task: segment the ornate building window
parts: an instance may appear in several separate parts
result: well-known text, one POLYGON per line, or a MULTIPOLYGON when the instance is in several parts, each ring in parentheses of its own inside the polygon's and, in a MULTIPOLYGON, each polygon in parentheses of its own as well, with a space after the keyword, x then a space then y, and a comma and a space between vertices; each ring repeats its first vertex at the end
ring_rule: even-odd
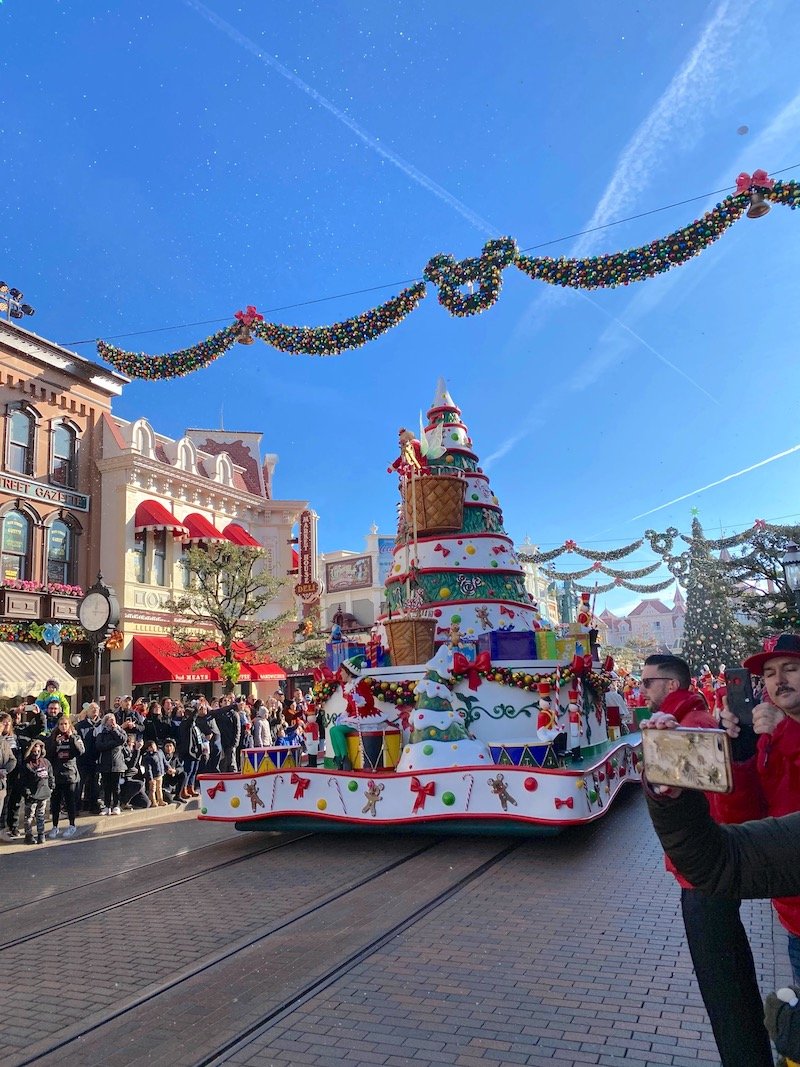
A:
POLYGON ((63 520, 58 519, 52 522, 47 532, 47 556, 46 579, 47 583, 75 584, 74 577, 75 540, 73 528, 63 520))
POLYGON ((55 425, 53 436, 50 478, 51 482, 70 488, 75 488, 77 475, 76 452, 77 433, 71 427, 62 422, 55 425))
POLYGON ((132 576, 134 581, 143 585, 145 579, 146 539, 146 534, 144 533, 135 536, 133 550, 131 554, 132 558, 132 576))
POLYGON ((0 535, 2 576, 2 580, 25 580, 30 579, 31 520, 23 513, 16 510, 6 511, 2 519, 2 531, 0 535))
POLYGON ((166 586, 166 555, 167 551, 166 536, 166 531, 162 529, 153 531, 153 567, 155 584, 162 586, 166 586))
POLYGON ((18 407, 9 410, 7 418, 7 445, 6 466, 9 471, 28 476, 33 476, 34 436, 36 423, 33 414, 27 410, 18 407))

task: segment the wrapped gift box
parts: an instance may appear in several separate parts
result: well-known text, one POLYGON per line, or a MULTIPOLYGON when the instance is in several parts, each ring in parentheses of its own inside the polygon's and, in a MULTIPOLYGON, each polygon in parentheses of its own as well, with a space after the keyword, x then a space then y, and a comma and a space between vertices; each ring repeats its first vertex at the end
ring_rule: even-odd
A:
POLYGON ((536 658, 544 660, 555 660, 559 658, 558 645, 558 640, 555 633, 551 630, 542 629, 535 632, 536 650, 536 658))
POLYGON ((492 631, 478 636, 478 652, 489 651, 492 662, 507 660, 528 660, 537 658, 536 641, 534 632, 492 631))
POLYGON ((587 634, 580 634, 576 636, 571 636, 564 638, 558 638, 556 642, 557 648, 557 654, 554 658, 567 662, 571 662, 576 652, 576 644, 580 655, 588 654, 590 650, 589 643, 589 639, 587 634))
POLYGON ((326 643, 326 651, 325 656, 326 666, 332 671, 336 671, 343 661, 357 655, 364 655, 366 652, 366 646, 360 643, 343 641, 341 642, 330 642, 326 643))

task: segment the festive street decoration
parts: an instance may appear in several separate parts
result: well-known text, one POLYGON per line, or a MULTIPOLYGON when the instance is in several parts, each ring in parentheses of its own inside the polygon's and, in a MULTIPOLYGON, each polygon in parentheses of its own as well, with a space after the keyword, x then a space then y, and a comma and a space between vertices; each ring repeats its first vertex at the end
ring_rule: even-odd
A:
MULTIPOLYGON (((531 278, 553 285, 582 289, 612 288, 648 279, 682 265, 718 240, 744 214, 755 219, 769 211, 769 202, 795 209, 800 201, 800 182, 771 180, 763 169, 738 175, 734 192, 692 223, 646 245, 604 255, 576 259, 528 256, 518 251, 514 238, 504 237, 487 241, 480 256, 457 261, 451 254, 438 253, 424 267, 423 277, 438 288, 440 302, 453 316, 471 316, 486 310, 498 300, 502 282, 502 271, 512 265, 531 278)), ((367 344, 404 320, 426 295, 425 281, 418 281, 388 301, 347 320, 327 326, 305 327, 266 322, 253 305, 235 315, 237 321, 195 345, 176 352, 155 356, 127 351, 101 340, 96 343, 99 356, 129 377, 150 380, 177 378, 207 366, 236 343, 253 344, 253 334, 279 350, 293 354, 334 355, 367 344)))
POLYGON ((88 640, 86 634, 81 626, 73 624, 63 624, 4 622, 0 624, 0 641, 17 642, 39 642, 58 645, 64 642, 76 643, 88 640))
POLYGON ((705 666, 716 674, 722 665, 729 665, 741 662, 744 651, 741 625, 736 620, 731 602, 731 587, 719 562, 712 557, 699 520, 694 518, 692 524, 692 540, 689 552, 689 573, 686 581, 687 597, 683 641, 683 654, 688 661, 693 674, 699 675, 705 666))

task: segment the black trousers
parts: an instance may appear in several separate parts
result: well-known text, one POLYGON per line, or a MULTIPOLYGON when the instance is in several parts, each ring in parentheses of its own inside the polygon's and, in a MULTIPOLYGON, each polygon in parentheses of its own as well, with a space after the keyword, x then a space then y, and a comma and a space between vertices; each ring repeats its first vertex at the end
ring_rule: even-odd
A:
POLYGON ((62 798, 66 808, 68 820, 71 826, 75 824, 76 810, 76 796, 77 784, 65 782, 59 783, 57 782, 51 796, 51 803, 50 807, 53 826, 57 827, 59 823, 62 798))
POLYGON ((739 915, 740 900, 714 899, 697 890, 683 888, 681 896, 682 911, 688 944, 700 992, 708 1014, 723 1067, 773 1067, 774 1063, 770 1042, 764 1024, 763 1004, 756 977, 752 951, 739 915))

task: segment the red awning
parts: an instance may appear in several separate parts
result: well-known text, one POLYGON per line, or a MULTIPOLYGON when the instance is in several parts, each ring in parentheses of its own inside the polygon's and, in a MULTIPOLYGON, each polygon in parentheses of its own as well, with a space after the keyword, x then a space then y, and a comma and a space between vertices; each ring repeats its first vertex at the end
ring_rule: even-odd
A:
POLYGON ((199 513, 192 513, 182 521, 188 532, 188 537, 184 537, 184 541, 195 542, 206 542, 223 541, 227 539, 209 520, 199 513))
POLYGON ((246 530, 240 525, 236 523, 230 523, 224 528, 223 533, 226 538, 233 543, 241 546, 254 547, 262 547, 258 541, 246 530))
POLYGON ((133 642, 132 685, 167 682, 197 682, 220 681, 222 677, 217 670, 198 665, 204 656, 183 654, 174 639, 164 636, 146 636, 134 635, 133 642))
POLYGON ((233 652, 241 666, 241 680, 260 681, 270 681, 277 682, 285 680, 287 674, 280 666, 273 662, 259 659, 258 654, 247 642, 235 642, 233 646, 233 652), (251 658, 256 662, 250 662, 251 658))
POLYGON ((153 499, 142 501, 137 507, 134 522, 135 532, 139 532, 149 530, 170 530, 176 538, 186 535, 186 528, 164 505, 153 499))

